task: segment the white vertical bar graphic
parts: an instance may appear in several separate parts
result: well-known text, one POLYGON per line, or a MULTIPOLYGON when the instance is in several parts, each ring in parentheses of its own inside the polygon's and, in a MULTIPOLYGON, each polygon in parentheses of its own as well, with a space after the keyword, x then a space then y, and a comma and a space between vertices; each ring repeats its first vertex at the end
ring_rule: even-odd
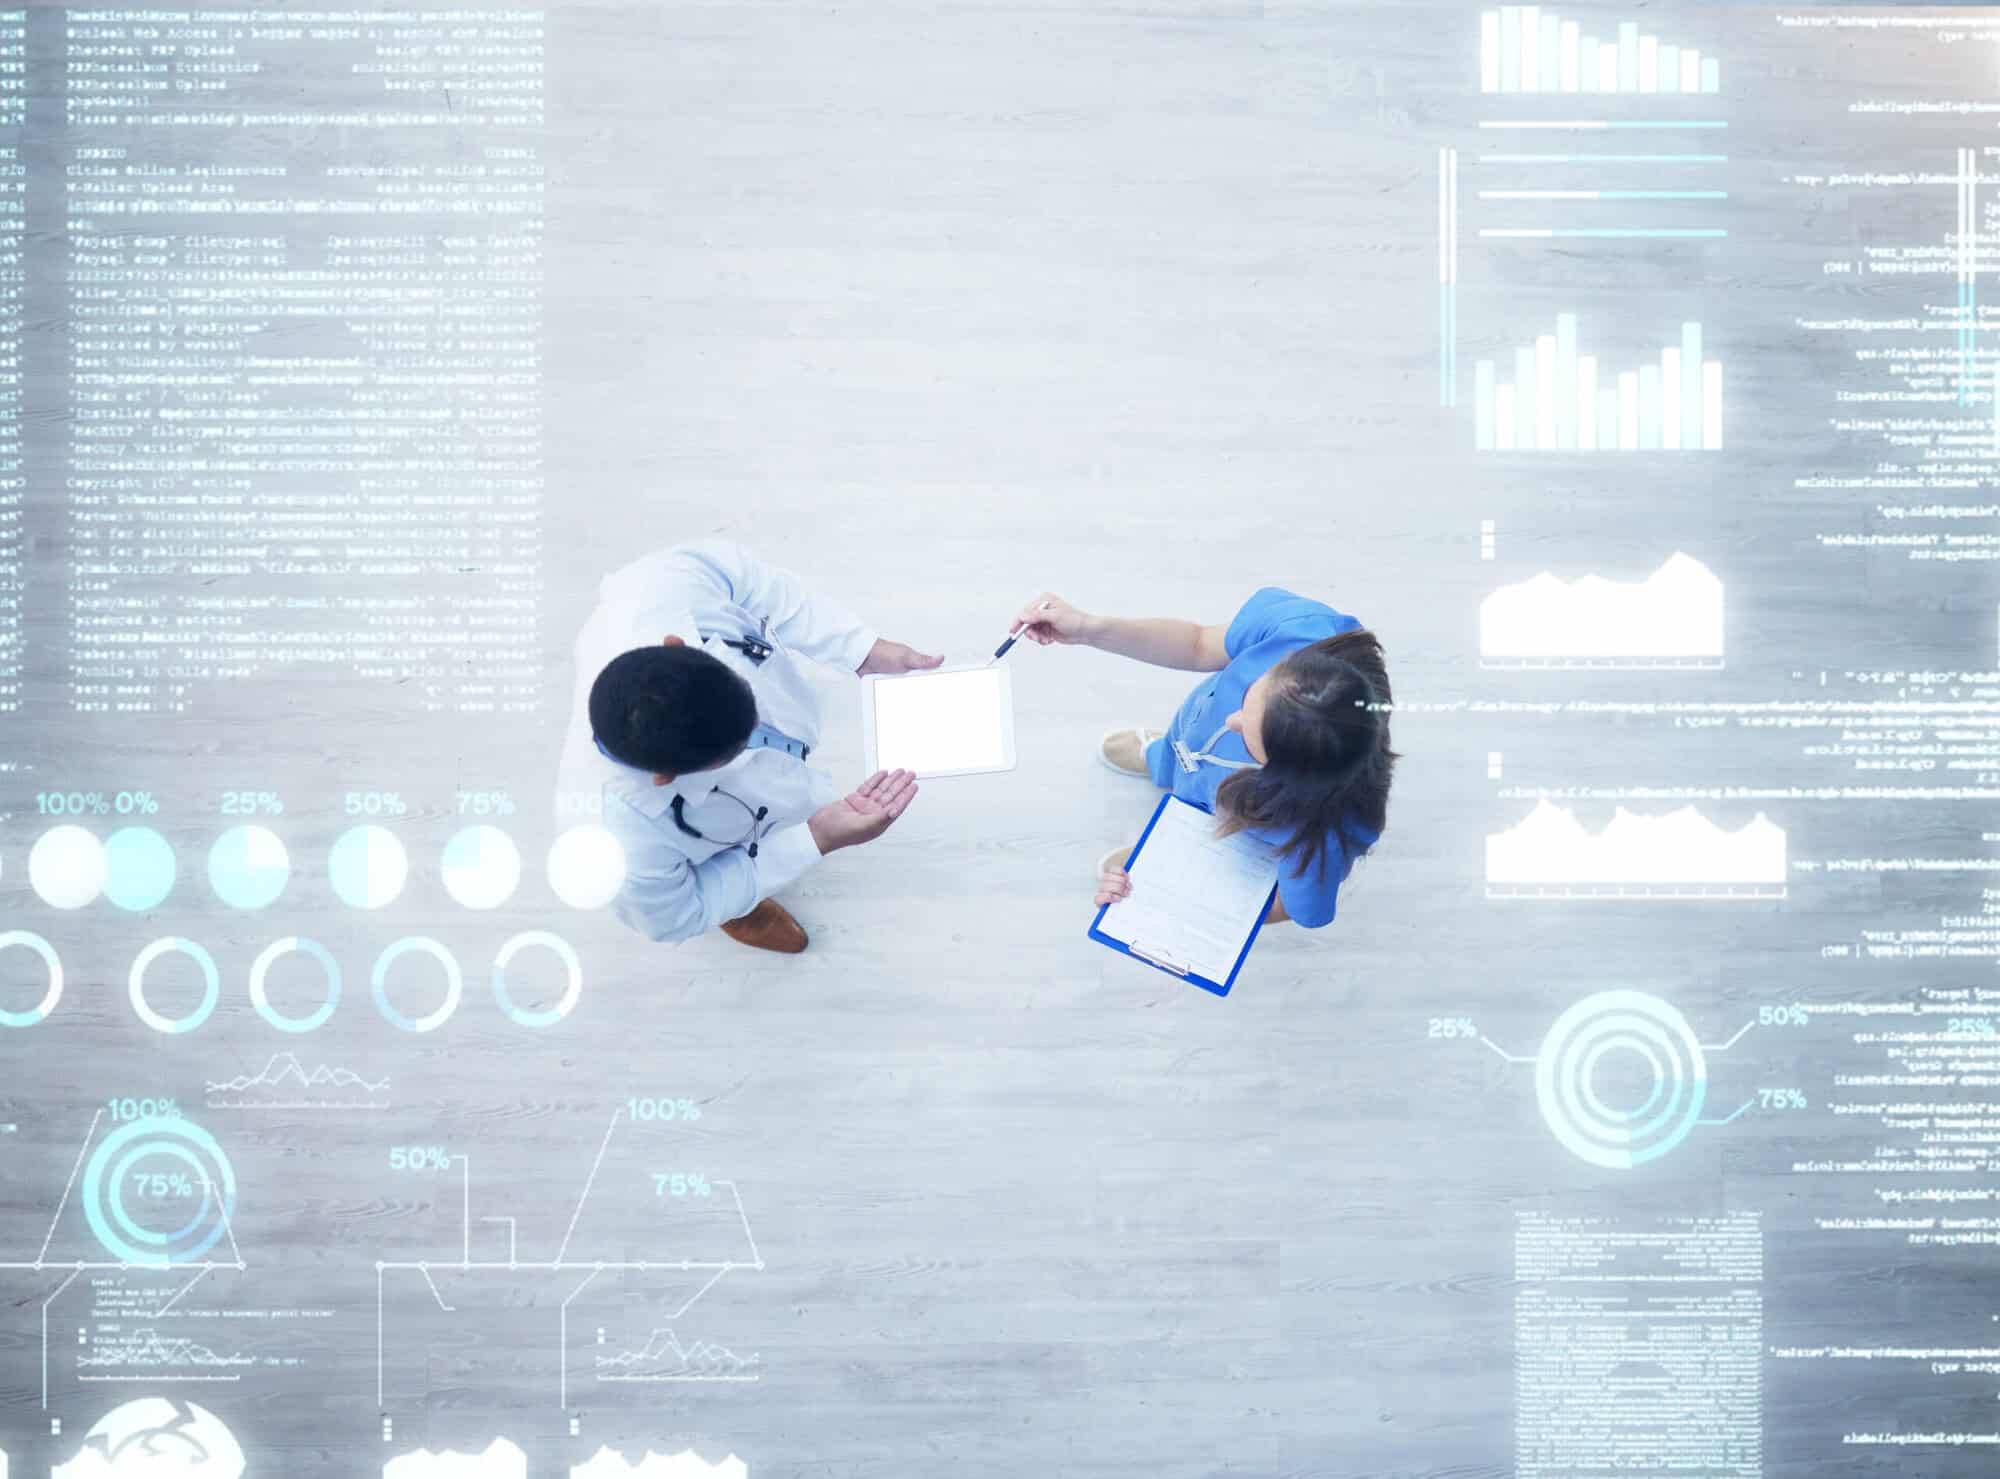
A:
POLYGON ((1680 64, 1679 47, 1669 44, 1662 44, 1659 49, 1657 71, 1659 92, 1670 93, 1679 92, 1680 64))
POLYGON ((1449 282, 1448 261, 1448 237, 1449 227, 1448 204, 1449 197, 1448 180, 1448 149, 1441 146, 1438 152, 1438 208, 1439 250, 1438 267, 1440 287, 1449 282))
POLYGON ((1644 34, 1639 38, 1638 59, 1638 92, 1643 93, 1655 93, 1658 89, 1658 39, 1650 34, 1644 34))
POLYGON ((1481 92, 1496 93, 1500 90, 1500 14, 1496 11, 1488 11, 1481 14, 1481 92))
POLYGON ((1700 92, 1710 94, 1719 93, 1719 62, 1713 58, 1703 58, 1701 66, 1700 92))
POLYGON ((1502 384, 1496 388, 1494 395, 1494 419, 1495 443, 1497 450, 1513 450, 1515 446, 1515 388, 1510 384, 1502 384))
POLYGON ((1446 341, 1446 386, 1450 404, 1457 406, 1457 311, 1458 259, 1458 150, 1450 147, 1448 154, 1447 184, 1448 190, 1447 202, 1448 244, 1445 266, 1447 275, 1445 297, 1448 319, 1449 335, 1446 341))
POLYGON ((1619 91, 1621 68, 1621 52, 1617 46, 1607 42, 1600 46, 1598 56, 1598 91, 1604 93, 1615 93, 1619 91))
POLYGON ((1576 93, 1579 89, 1580 68, 1579 61, 1580 39, 1580 25, 1573 21, 1562 21, 1560 32, 1560 90, 1564 93, 1576 93))
POLYGON ((1455 334, 1456 308, 1455 289, 1458 282, 1459 232, 1458 151, 1454 148, 1449 149, 1448 196, 1449 248, 1447 263, 1449 282, 1454 290, 1453 300, 1454 338, 1455 334))
POLYGON ((1574 449, 1576 445, 1576 358, 1577 320, 1575 314, 1558 314, 1557 321, 1554 395, 1557 418, 1556 444, 1559 449, 1574 449))
POLYGON ((1540 67, 1540 6, 1528 5, 1520 7, 1519 38, 1519 90, 1524 93, 1535 93, 1541 90, 1540 67))
POLYGON ((1623 372, 1618 375, 1618 433, 1620 450, 1636 450, 1638 445, 1639 379, 1637 372, 1623 372))
POLYGON ((1696 49, 1686 49, 1681 52, 1679 90, 1683 93, 1696 93, 1701 90, 1700 75, 1701 53, 1696 49))
POLYGON ((1536 389, 1535 414, 1535 443, 1538 448, 1551 449, 1556 446, 1556 416, 1555 385, 1556 339, 1552 334, 1537 337, 1535 349, 1536 389))
POLYGON ((1597 359, 1593 356, 1583 356, 1578 359, 1576 368, 1577 386, 1577 445, 1580 450, 1595 450, 1597 446, 1597 359))
POLYGON ((1599 44, 1595 37, 1583 37, 1579 49, 1579 91, 1586 93, 1598 92, 1599 66, 1599 44))
POLYGON ((1537 380, 1534 347, 1529 346, 1516 349, 1515 378, 1515 442, 1518 449, 1527 449, 1535 446, 1536 424, 1535 395, 1537 380))
POLYGON ((1617 78, 1616 86, 1606 90, 1624 93, 1638 92, 1638 70, 1639 34, 1636 22, 1621 22, 1619 26, 1617 78))
POLYGON ((1679 450, 1682 446, 1682 409, 1681 405, 1682 375, 1680 350, 1678 346, 1670 346, 1663 349, 1661 355, 1661 448, 1668 450, 1679 450))
POLYGON ((1719 450, 1722 446, 1722 367, 1718 361, 1706 361, 1702 368, 1703 414, 1703 450, 1719 450))
POLYGON ((1698 450, 1702 443, 1700 418, 1702 398, 1700 381, 1702 358, 1702 326, 1697 320, 1682 323, 1680 348, 1683 376, 1681 399, 1683 415, 1681 442, 1684 450, 1698 450))
POLYGON ((1500 90, 1503 94, 1519 92, 1519 54, 1520 8, 1516 6, 1503 6, 1500 13, 1500 44, 1499 48, 1500 90))

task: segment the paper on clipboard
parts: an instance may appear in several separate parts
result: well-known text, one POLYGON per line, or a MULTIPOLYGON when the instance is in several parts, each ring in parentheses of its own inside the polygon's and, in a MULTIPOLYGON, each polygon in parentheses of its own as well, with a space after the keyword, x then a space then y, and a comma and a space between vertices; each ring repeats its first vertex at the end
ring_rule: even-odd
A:
POLYGON ((1242 832, 1219 840, 1211 814, 1170 797, 1129 869, 1133 894, 1107 908, 1097 930, 1146 958, 1219 982, 1227 981, 1263 913, 1277 879, 1277 868, 1259 844, 1242 832))

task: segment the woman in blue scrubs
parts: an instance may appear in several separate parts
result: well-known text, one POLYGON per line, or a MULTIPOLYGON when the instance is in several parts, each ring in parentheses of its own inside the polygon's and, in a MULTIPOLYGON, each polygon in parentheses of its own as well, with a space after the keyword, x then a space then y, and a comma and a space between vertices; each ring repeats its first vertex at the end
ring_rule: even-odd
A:
MULTIPOLYGON (((1268 919, 1319 928, 1333 921, 1339 885, 1382 834, 1395 756, 1389 738, 1391 692, 1380 642, 1355 619, 1319 602, 1272 587, 1253 594, 1227 626, 1172 620, 1094 616, 1047 592, 1028 605, 1015 620, 1021 636, 1045 645, 1086 645, 1151 664, 1212 674, 1189 694, 1164 732, 1140 728, 1115 729, 1100 742, 1103 763, 1213 811, 1223 835, 1247 831, 1279 861, 1279 888, 1268 919)), ((1131 892, 1123 868, 1130 847, 1118 849, 1101 861, 1096 902, 1109 903, 1131 892)))

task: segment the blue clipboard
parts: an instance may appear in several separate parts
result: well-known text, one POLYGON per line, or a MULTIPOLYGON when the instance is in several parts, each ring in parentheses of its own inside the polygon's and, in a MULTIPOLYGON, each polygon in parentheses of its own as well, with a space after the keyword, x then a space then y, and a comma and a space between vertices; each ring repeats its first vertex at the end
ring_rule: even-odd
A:
MULTIPOLYGON (((1100 927, 1111 905, 1100 906, 1088 931, 1088 938, 1155 969, 1195 985, 1218 996, 1226 996, 1236 981, 1255 941, 1277 892, 1275 883, 1226 980, 1218 982, 1177 966, 1164 958, 1146 953, 1140 941, 1137 948, 1101 932, 1100 927)), ((1139 857, 1166 807, 1178 799, 1168 793, 1162 799, 1127 859, 1127 868, 1139 857)), ((1183 804, 1212 815, 1211 808, 1183 800, 1183 804)))

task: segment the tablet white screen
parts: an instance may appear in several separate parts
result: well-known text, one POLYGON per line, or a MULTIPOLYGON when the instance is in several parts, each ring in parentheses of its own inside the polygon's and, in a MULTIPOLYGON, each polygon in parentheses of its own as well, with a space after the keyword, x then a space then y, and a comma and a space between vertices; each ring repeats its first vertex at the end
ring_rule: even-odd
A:
POLYGON ((1005 720, 1002 675, 994 669, 911 675, 874 684, 877 763, 882 769, 909 769, 919 774, 1001 768, 1006 764, 1004 737, 1005 720))

